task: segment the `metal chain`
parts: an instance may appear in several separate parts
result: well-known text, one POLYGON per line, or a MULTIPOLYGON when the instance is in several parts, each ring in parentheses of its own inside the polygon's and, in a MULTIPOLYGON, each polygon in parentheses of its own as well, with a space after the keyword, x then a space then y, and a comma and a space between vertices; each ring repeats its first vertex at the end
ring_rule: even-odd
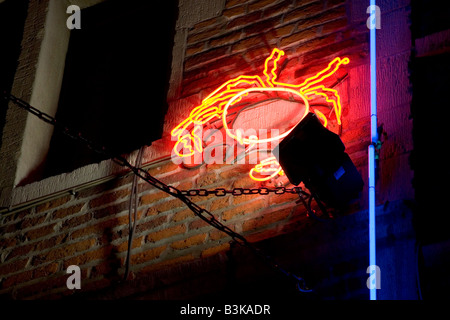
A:
POLYGON ((300 195, 303 191, 298 187, 290 188, 280 187, 272 189, 268 188, 254 189, 236 188, 232 190, 227 190, 223 188, 218 188, 214 190, 199 189, 185 190, 181 191, 175 187, 167 185, 151 175, 146 170, 134 166, 127 161, 124 157, 115 155, 109 152, 104 146, 100 146, 87 139, 79 132, 75 132, 61 124, 53 117, 37 109, 26 102, 10 94, 3 93, 6 99, 36 116, 45 122, 54 126, 63 133, 71 138, 84 144, 89 148, 98 153, 106 155, 119 165, 128 168, 137 176, 156 188, 165 192, 182 201, 186 206, 192 210, 194 214, 212 226, 228 235, 237 243, 248 248, 252 251, 270 266, 283 274, 296 281, 297 287, 301 292, 310 292, 311 290, 305 287, 304 280, 300 277, 283 269, 275 262, 273 258, 265 254, 259 249, 254 246, 243 236, 223 224, 210 212, 191 201, 187 196, 195 196, 193 195, 205 196, 212 194, 219 196, 223 196, 230 194, 237 196, 247 194, 260 194, 264 195, 272 193, 276 194, 293 193, 297 193, 300 195))
POLYGON ((268 195, 272 194, 281 195, 286 193, 293 194, 299 194, 309 195, 300 187, 294 187, 290 188, 282 187, 271 188, 263 187, 261 188, 235 188, 231 190, 227 190, 224 188, 218 188, 210 190, 204 189, 196 189, 182 190, 181 194, 185 196, 207 196, 211 194, 220 197, 230 194, 234 196, 249 195, 253 195, 257 194, 262 195, 268 195))

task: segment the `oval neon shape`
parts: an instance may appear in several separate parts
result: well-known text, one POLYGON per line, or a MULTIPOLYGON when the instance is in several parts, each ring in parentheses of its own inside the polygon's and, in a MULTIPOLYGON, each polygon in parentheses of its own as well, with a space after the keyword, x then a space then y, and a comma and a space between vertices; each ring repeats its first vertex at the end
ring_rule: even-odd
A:
POLYGON ((233 96, 227 103, 224 107, 222 117, 222 123, 227 135, 236 140, 242 144, 266 143, 272 141, 281 139, 288 135, 299 122, 308 114, 309 110, 309 104, 307 98, 302 94, 300 92, 290 88, 270 87, 260 87, 256 88, 249 88, 242 91, 233 96), (226 120, 228 107, 237 99, 246 94, 250 92, 266 92, 269 91, 288 92, 300 97, 303 101, 305 105, 305 112, 301 119, 290 129, 282 134, 281 135, 265 139, 251 139, 239 137, 231 132, 229 128, 226 120))

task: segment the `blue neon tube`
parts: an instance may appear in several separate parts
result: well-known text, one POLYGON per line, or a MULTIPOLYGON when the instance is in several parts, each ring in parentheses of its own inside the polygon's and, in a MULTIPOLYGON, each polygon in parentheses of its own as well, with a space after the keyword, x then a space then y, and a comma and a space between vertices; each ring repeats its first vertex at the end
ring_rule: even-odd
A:
MULTIPOLYGON (((372 266, 376 265, 376 232, 375 209, 376 202, 375 201, 375 171, 376 167, 375 158, 375 145, 378 141, 377 124, 377 104, 376 73, 376 29, 373 25, 370 31, 370 98, 371 126, 371 141, 372 143, 369 147, 368 154, 369 170, 368 174, 369 182, 369 264, 372 266)), ((371 287, 370 290, 370 300, 376 300, 377 298, 376 288, 371 287)), ((376 2, 375 0, 370 0, 370 5, 375 6, 376 2)))

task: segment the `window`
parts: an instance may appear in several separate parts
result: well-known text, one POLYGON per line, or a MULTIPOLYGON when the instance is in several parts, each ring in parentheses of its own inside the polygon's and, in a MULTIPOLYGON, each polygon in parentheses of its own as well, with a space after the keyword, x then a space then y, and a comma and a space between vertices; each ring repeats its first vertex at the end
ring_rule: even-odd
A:
MULTIPOLYGON (((177 1, 119 1, 112 0, 81 10, 81 29, 74 29, 71 34, 56 118, 75 130, 82 132, 85 137, 108 148, 116 154, 128 153, 161 138, 164 116, 167 109, 166 99, 169 82, 172 52, 177 14, 177 1)), ((106 159, 77 142, 73 141, 59 132, 55 131, 51 140, 49 153, 44 167, 43 178, 70 171, 85 165, 106 159)))

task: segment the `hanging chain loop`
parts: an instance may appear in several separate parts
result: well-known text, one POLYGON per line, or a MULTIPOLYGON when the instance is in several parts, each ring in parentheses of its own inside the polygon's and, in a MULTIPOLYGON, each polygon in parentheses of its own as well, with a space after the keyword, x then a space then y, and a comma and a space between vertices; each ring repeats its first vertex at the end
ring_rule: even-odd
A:
POLYGON ((212 226, 228 235, 237 243, 250 249, 266 263, 276 270, 295 279, 297 287, 301 292, 309 292, 304 286, 304 280, 297 276, 292 277, 293 274, 283 269, 275 262, 273 258, 265 254, 259 249, 254 246, 243 236, 223 224, 210 212, 191 201, 187 196, 205 196, 212 194, 220 197, 229 194, 237 196, 245 194, 254 194, 267 195, 271 193, 277 194, 292 193, 298 193, 301 197, 302 189, 298 187, 287 189, 283 187, 272 189, 267 188, 253 189, 236 188, 232 190, 227 190, 223 188, 218 188, 214 190, 198 189, 184 190, 180 190, 175 187, 167 185, 151 175, 146 170, 134 166, 123 157, 109 153, 107 149, 87 139, 79 132, 74 132, 60 123, 53 117, 35 108, 26 102, 16 97, 11 94, 3 93, 4 97, 26 111, 31 113, 44 121, 54 126, 67 136, 84 144, 95 152, 108 156, 116 163, 121 166, 129 169, 137 176, 156 188, 169 194, 180 200, 186 204, 188 208, 192 210, 194 214, 212 226))

